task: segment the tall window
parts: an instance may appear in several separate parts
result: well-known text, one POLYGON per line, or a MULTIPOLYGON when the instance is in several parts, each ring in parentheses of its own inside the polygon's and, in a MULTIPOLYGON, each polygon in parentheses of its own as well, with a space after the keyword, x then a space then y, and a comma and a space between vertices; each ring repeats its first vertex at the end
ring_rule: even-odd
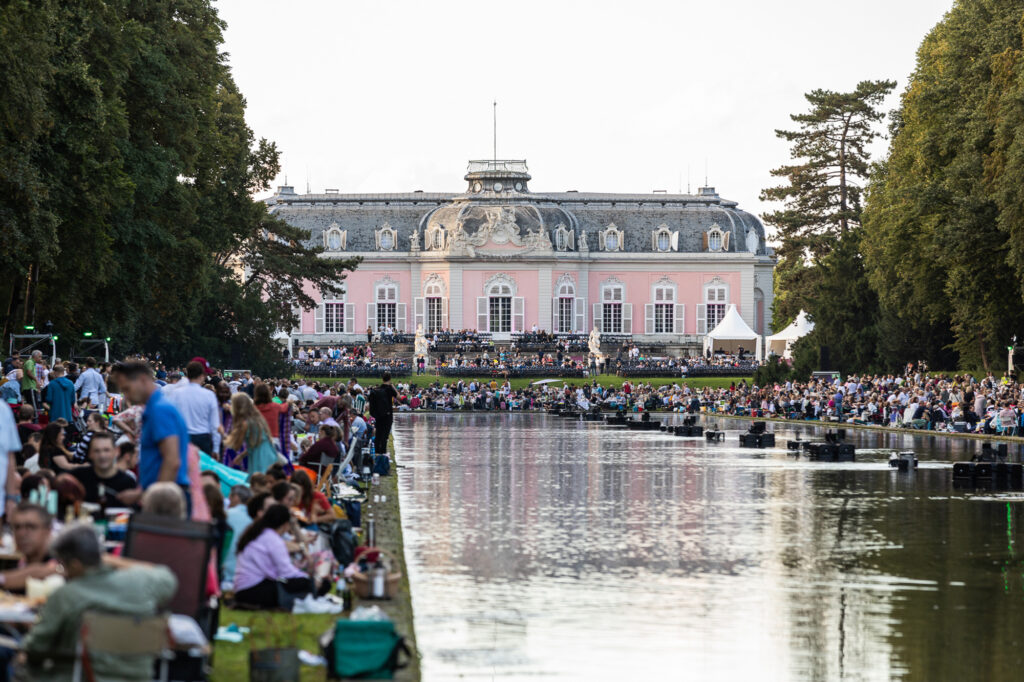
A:
POLYGON ((425 288, 426 308, 426 332, 430 333, 444 329, 444 311, 441 286, 437 284, 430 284, 425 288))
POLYGON ((575 288, 573 284, 569 282, 564 282, 558 287, 557 306, 557 317, 555 327, 556 333, 569 333, 573 332, 574 321, 573 316, 574 314, 573 305, 575 294, 575 288))
POLYGON ((601 330, 605 333, 622 333, 623 329, 623 318, 622 314, 623 294, 623 287, 616 285, 609 285, 602 288, 602 325, 601 330))
POLYGON ((664 334, 673 333, 674 329, 675 293, 675 288, 668 286, 656 286, 654 289, 654 326, 653 331, 657 334, 664 334))
POLYGON ((438 250, 443 249, 444 245, 444 230, 437 227, 432 233, 431 241, 431 245, 433 249, 438 250))
POLYGON ((710 286, 705 289, 706 313, 707 318, 706 327, 708 332, 714 329, 723 319, 727 308, 727 288, 724 286, 710 286))
POLYGON ((335 302, 326 302, 323 304, 324 308, 324 333, 345 333, 344 322, 344 312, 345 302, 337 301, 335 302))
POLYGON ((489 302, 489 331, 493 333, 507 333, 512 331, 512 290, 509 285, 500 283, 492 286, 488 292, 489 302))
POLYGON ((605 250, 610 251, 616 251, 619 247, 619 234, 613 231, 608 231, 605 235, 605 250))
POLYGON ((396 285, 385 284, 377 286, 376 307, 376 321, 378 328, 388 328, 395 329, 397 317, 397 302, 398 294, 396 285))

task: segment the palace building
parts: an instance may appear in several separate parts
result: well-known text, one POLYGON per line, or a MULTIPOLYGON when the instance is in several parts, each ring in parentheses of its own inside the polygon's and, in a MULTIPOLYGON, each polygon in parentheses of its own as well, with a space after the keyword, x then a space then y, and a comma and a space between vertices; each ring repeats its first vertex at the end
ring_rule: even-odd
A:
POLYGON ((429 332, 440 329, 477 329, 501 340, 534 327, 559 333, 587 333, 596 326, 603 334, 623 335, 684 351, 699 352, 703 335, 721 320, 729 304, 735 304, 744 321, 760 335, 770 334, 774 258, 759 220, 705 186, 696 194, 632 194, 530 191, 526 161, 493 160, 469 162, 464 193, 406 193, 344 194, 332 189, 322 194, 297 194, 285 185, 267 200, 272 214, 311 232, 311 239, 325 248, 324 258, 360 256, 363 262, 346 280, 344 296, 321 301, 315 310, 302 311, 300 326, 291 332, 292 343, 301 346, 365 341, 367 328, 413 332, 420 324, 429 332))

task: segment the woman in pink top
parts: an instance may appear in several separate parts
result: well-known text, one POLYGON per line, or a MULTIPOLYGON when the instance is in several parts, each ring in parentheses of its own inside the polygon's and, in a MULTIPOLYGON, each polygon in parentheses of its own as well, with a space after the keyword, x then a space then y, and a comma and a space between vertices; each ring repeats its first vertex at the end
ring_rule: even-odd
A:
MULTIPOLYGON (((270 507, 244 531, 238 543, 235 582, 237 603, 252 607, 267 609, 285 608, 290 610, 294 600, 315 593, 323 593, 309 576, 292 563, 282 535, 290 528, 291 514, 284 505, 276 504, 270 507)), ((329 589, 330 583, 325 580, 322 586, 329 589)))

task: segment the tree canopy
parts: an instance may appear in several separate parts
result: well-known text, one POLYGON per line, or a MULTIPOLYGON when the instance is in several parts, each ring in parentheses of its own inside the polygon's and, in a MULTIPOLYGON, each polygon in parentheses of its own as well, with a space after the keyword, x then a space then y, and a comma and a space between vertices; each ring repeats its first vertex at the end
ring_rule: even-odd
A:
POLYGON ((889 154, 874 170, 865 208, 863 251, 869 281, 879 297, 883 315, 918 347, 921 357, 944 357, 966 368, 997 368, 1005 365, 1005 347, 1013 335, 1024 330, 1024 100, 1024 2, 1003 0, 960 0, 924 40, 917 53, 917 64, 892 120, 889 154))
POLYGON ((0 4, 0 169, 0 228, 6 236, 0 255, 0 288, 6 308, 5 333, 23 324, 52 322, 54 331, 72 337, 88 329, 110 337, 124 350, 162 351, 173 360, 203 353, 216 362, 237 362, 270 370, 279 354, 270 340, 274 330, 294 327, 296 311, 314 305, 304 286, 337 293, 356 261, 321 258, 322 249, 306 246, 310 234, 273 217, 253 195, 266 190, 280 167, 276 145, 256 137, 245 121, 245 100, 234 83, 221 48, 223 25, 209 0, 84 0, 74 3, 14 0, 0 4))

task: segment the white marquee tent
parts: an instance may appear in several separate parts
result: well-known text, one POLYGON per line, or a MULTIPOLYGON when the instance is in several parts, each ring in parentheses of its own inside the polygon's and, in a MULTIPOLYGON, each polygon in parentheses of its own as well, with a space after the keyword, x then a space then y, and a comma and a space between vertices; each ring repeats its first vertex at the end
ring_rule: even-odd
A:
POLYGON ((813 331, 814 323, 808 319, 807 314, 801 310, 795 320, 782 331, 767 338, 767 352, 775 354, 787 359, 791 358, 791 348, 795 341, 813 331))
POLYGON ((705 354, 710 350, 715 353, 720 349, 730 354, 736 354, 741 345, 746 351, 754 350, 758 359, 762 357, 762 337, 755 332, 746 324, 737 311, 735 304, 730 304, 721 322, 704 337, 704 348, 705 354))

